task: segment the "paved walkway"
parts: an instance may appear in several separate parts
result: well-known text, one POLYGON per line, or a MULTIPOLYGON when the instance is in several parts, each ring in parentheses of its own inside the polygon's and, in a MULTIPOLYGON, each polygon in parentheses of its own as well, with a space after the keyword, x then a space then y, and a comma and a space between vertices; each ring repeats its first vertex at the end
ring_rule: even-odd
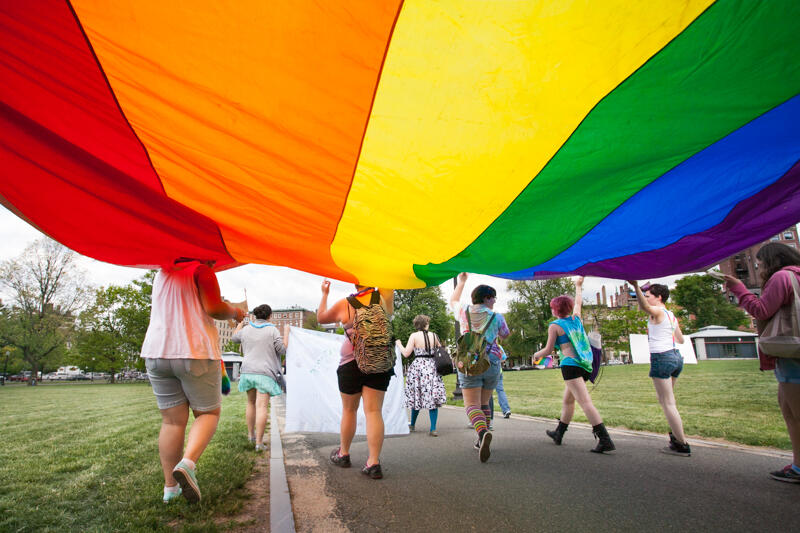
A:
POLYGON ((595 443, 588 425, 571 424, 562 446, 555 446, 543 432, 556 423, 528 417, 495 420, 491 459, 483 465, 472 447, 475 432, 466 428, 466 417, 461 409, 441 408, 438 439, 427 436, 428 414, 423 410, 416 426, 421 430, 408 436, 387 438, 382 455, 384 480, 368 480, 356 466, 367 458, 365 438, 358 436, 352 447, 353 469, 340 469, 329 464, 327 455, 339 443, 337 434, 282 434, 287 473, 297 531, 485 531, 489 532, 516 531, 800 531, 796 513, 800 499, 800 486, 771 480, 766 474, 791 462, 789 453, 764 449, 750 449, 692 441, 693 453, 689 459, 659 453, 667 437, 629 431, 610 431, 618 450, 610 456, 588 453, 595 443))

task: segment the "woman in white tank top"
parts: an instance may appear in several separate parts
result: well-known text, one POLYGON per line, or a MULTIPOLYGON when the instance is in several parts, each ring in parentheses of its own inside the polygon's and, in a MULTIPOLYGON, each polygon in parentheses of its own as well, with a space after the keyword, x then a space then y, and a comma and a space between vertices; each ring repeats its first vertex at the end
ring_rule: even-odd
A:
POLYGON ((667 447, 661 450, 665 453, 687 457, 691 455, 690 447, 685 437, 682 421, 676 405, 674 394, 675 383, 683 368, 683 359, 676 346, 683 343, 684 339, 677 320, 673 313, 666 309, 665 304, 669 296, 669 290, 665 285, 651 284, 644 293, 636 281, 629 281, 635 289, 639 306, 648 316, 648 339, 651 363, 650 374, 661 406, 671 430, 669 434, 670 441, 667 447))

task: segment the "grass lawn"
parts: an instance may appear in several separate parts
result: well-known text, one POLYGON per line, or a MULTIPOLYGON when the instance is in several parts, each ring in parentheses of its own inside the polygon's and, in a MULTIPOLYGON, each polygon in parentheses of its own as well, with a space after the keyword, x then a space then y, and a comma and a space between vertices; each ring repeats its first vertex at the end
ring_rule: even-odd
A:
POLYGON ((203 495, 202 504, 190 505, 182 499, 175 504, 165 505, 161 501, 163 481, 157 450, 160 416, 150 387, 146 384, 53 384, 34 387, 22 386, 0 386, 0 531, 212 531, 228 529, 232 524, 230 519, 249 497, 243 487, 253 468, 255 457, 247 438, 244 417, 245 396, 234 391, 223 400, 223 412, 218 431, 198 464, 198 476, 203 495))
MULTIPOLYGON (((685 365, 676 387, 676 401, 683 420, 686 433, 691 437, 717 438, 750 445, 791 448, 786 428, 777 404, 777 384, 772 372, 759 372, 757 360, 702 361, 696 365, 685 365)), ((666 433, 670 431, 658 402, 652 382, 648 375, 650 365, 621 365, 603 367, 603 374, 594 390, 589 386, 593 401, 603 417, 607 426, 666 433)), ((564 385, 559 369, 527 371, 504 372, 504 385, 513 413, 559 418, 564 385)), ((446 376, 445 382, 449 399, 455 384, 455 376, 446 376)), ((576 404, 575 421, 587 421, 580 408, 576 404)))

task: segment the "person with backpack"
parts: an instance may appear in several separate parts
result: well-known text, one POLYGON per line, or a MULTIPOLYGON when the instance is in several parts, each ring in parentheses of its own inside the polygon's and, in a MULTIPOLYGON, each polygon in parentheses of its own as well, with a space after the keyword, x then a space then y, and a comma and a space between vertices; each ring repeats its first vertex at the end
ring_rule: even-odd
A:
POLYGON ((681 416, 677 409, 674 393, 675 384, 683 368, 683 358, 675 344, 682 344, 684 340, 678 321, 674 314, 664 306, 669 297, 669 288, 662 284, 647 284, 644 293, 635 280, 629 282, 635 289, 639 307, 648 314, 648 341, 651 365, 649 374, 656 390, 658 399, 667 420, 670 429, 668 446, 662 449, 664 453, 686 457, 691 456, 691 449, 685 437, 681 416))
POLYGON ((760 297, 750 292, 741 281, 731 275, 726 275, 726 288, 737 297, 739 305, 755 318, 761 338, 759 342, 760 370, 773 370, 778 384, 778 403, 786 425, 793 451, 793 462, 782 469, 769 473, 771 479, 793 483, 800 483, 800 360, 797 353, 800 349, 796 331, 792 331, 791 323, 798 320, 800 288, 800 254, 796 249, 780 243, 770 243, 760 248, 756 255, 761 273, 762 291, 760 297), (781 346, 771 346, 769 336, 777 334, 771 339, 780 339, 781 346), (775 320, 779 321, 776 330, 769 327, 775 320), (769 351, 782 357, 771 356, 769 351))
POLYGON ((500 377, 503 351, 498 343, 509 336, 510 332, 503 316, 493 311, 496 300, 496 290, 489 285, 478 285, 471 293, 472 304, 461 304, 460 301, 468 276, 467 272, 458 275, 458 281, 450 300, 450 307, 460 325, 461 333, 455 358, 459 381, 463 395, 466 414, 478 436, 474 446, 479 452, 480 461, 485 462, 489 459, 492 434, 488 429, 487 421, 490 417, 489 401, 500 377))
POLYGON ((406 407, 411 409, 411 422, 409 426, 410 431, 415 431, 415 424, 421 409, 429 409, 430 425, 429 436, 438 437, 436 426, 438 415, 438 407, 446 403, 446 393, 442 378, 437 372, 434 357, 435 350, 441 343, 437 334, 428 332, 430 319, 427 315, 417 315, 412 322, 417 332, 411 334, 405 348, 399 338, 396 342, 404 358, 414 354, 415 358, 407 368, 406 373, 405 393, 406 407))
POLYGON ((593 433, 598 440, 597 446, 589 451, 603 453, 615 450, 615 446, 608 433, 599 412, 592 402, 586 383, 592 373, 593 356, 590 344, 581 319, 583 277, 578 277, 575 281, 575 296, 574 301, 569 295, 562 295, 552 299, 550 303, 551 312, 556 319, 549 324, 547 341, 544 347, 532 355, 533 361, 552 353, 555 348, 559 351, 561 371, 565 384, 560 420, 555 430, 547 430, 546 433, 557 445, 561 445, 564 435, 573 416, 576 400, 592 426, 593 433))
POLYGON ((395 348, 390 317, 393 312, 393 290, 356 285, 357 292, 338 301, 329 308, 327 302, 331 282, 325 280, 322 284, 322 297, 316 316, 320 323, 341 322, 345 331, 345 340, 341 349, 340 365, 337 370, 338 383, 342 404, 342 415, 339 447, 331 452, 330 459, 334 465, 348 469, 351 465, 349 450, 356 430, 357 411, 363 396, 369 455, 361 473, 373 479, 381 479, 383 475, 379 458, 384 438, 384 424, 382 416, 382 407, 385 393, 394 374, 395 348))

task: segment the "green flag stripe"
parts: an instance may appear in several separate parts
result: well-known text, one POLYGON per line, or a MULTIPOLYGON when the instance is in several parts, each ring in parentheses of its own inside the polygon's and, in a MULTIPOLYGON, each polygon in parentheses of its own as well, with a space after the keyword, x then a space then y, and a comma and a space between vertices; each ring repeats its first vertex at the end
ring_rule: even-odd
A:
MULTIPOLYGON (((800 93, 800 2, 789 0, 761 2, 721 0, 710 7, 682 33, 601 101, 588 115, 554 157, 499 218, 460 254, 442 264, 414 265, 416 276, 433 285, 472 265, 471 271, 490 274, 512 272, 546 261, 574 243, 624 201, 670 169, 770 109, 800 93)), ((653 205, 653 224, 672 224, 668 206, 653 205)), ((630 231, 648 231, 645 227, 630 231)))

